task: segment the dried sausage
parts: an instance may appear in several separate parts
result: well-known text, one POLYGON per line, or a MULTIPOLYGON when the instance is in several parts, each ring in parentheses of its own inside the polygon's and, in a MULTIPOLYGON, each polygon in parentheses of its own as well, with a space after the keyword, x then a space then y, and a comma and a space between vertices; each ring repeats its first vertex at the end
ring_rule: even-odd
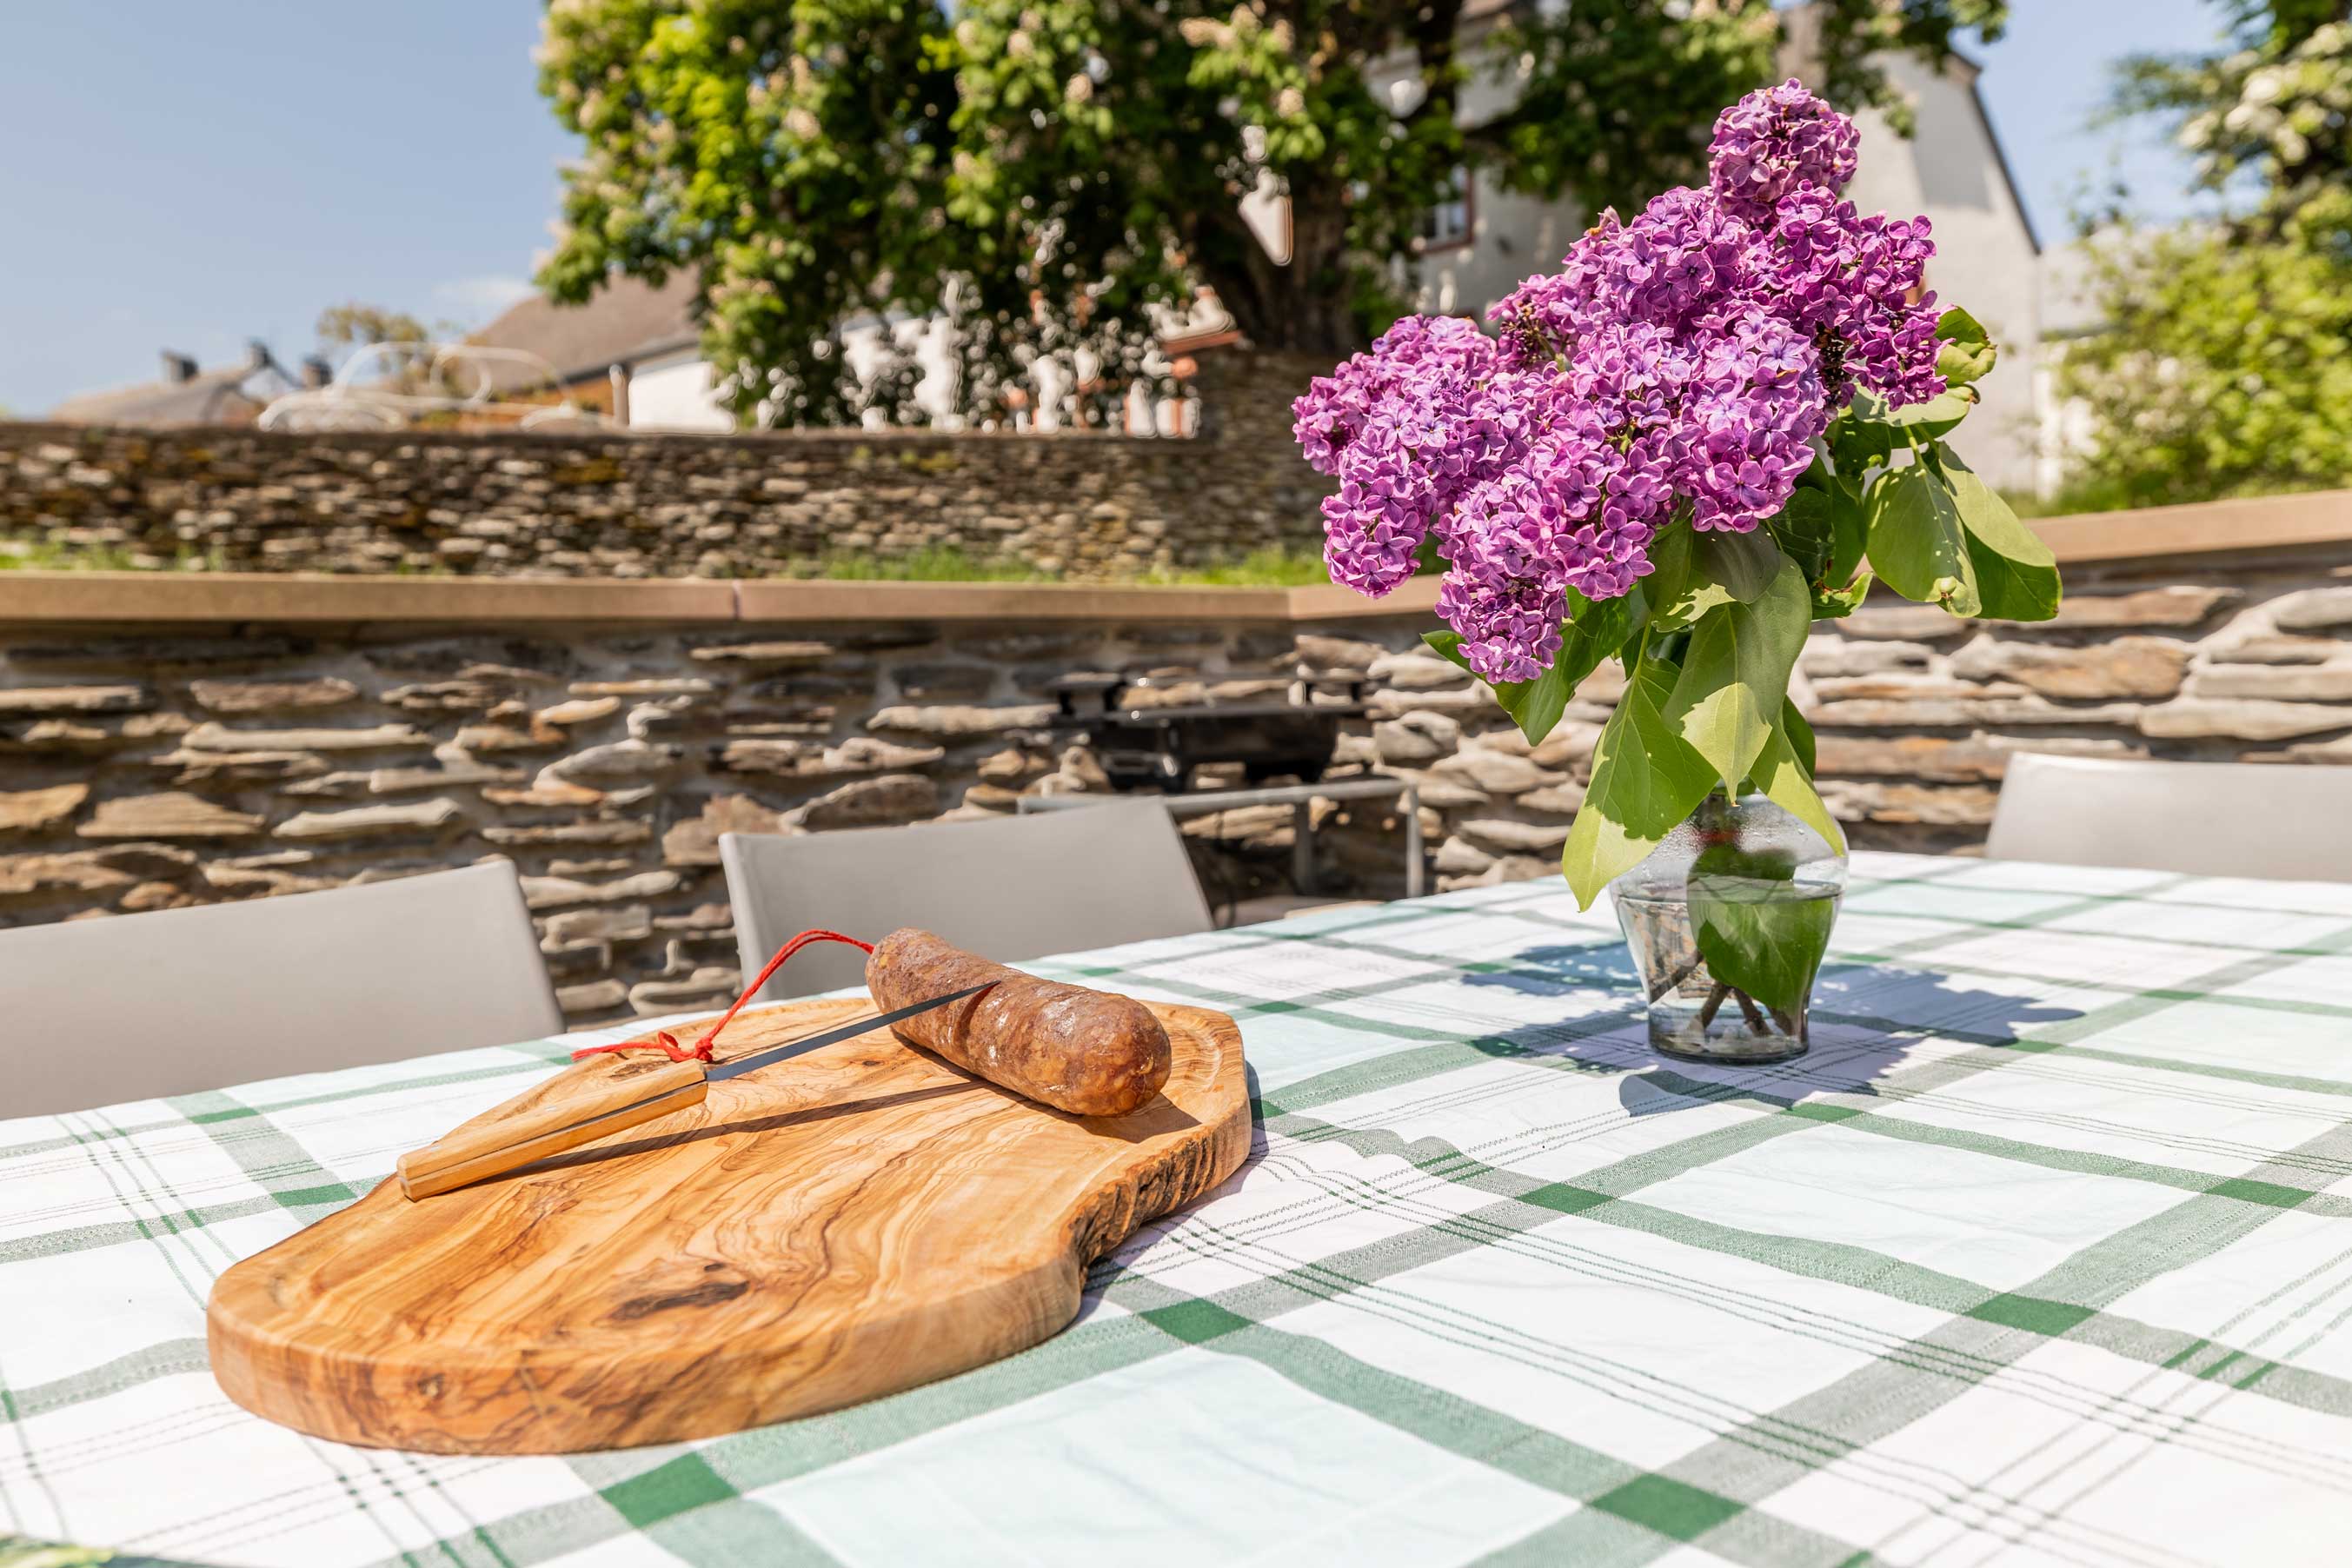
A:
POLYGON ((1035 977, 962 951, 931 932, 902 927, 877 944, 866 966, 866 984, 877 1006, 887 1010, 989 981, 998 982, 981 995, 923 1014, 897 1026, 901 1037, 988 1080, 1058 1110, 1087 1116, 1117 1116, 1136 1110, 1156 1096, 1171 1071, 1171 1044, 1164 1026, 1143 1005, 1129 997, 1035 977))

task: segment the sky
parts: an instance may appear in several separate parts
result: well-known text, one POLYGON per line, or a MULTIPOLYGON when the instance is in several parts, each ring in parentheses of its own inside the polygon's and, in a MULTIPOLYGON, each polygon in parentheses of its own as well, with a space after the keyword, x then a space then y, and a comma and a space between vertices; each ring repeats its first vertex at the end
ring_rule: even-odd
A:
MULTIPOLYGON (((75 393, 155 378, 165 348, 215 364, 236 361, 257 336, 289 364, 314 347, 313 324, 322 308, 354 300, 473 329, 522 295, 556 206, 559 163, 577 151, 539 97, 530 58, 541 7, 530 0, 406 0, 365 6, 344 0, 210 0, 202 5, 127 1, 16 7, 0 73, 0 412, 34 416, 75 393)), ((2216 29, 2213 0, 2012 0, 2013 25, 2000 43, 1967 47, 1985 68, 1981 90, 2045 244, 2064 237, 2070 201, 2085 178, 2105 179, 2114 147, 2148 211, 2184 211, 2186 172, 2156 135, 2090 132, 2106 60, 2124 50, 2201 47, 2216 29)))

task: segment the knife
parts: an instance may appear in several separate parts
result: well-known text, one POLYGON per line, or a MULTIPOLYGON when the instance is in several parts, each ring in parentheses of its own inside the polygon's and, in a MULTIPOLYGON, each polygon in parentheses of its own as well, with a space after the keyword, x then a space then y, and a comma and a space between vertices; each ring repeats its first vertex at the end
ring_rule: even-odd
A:
POLYGON ((976 994, 998 983, 989 981, 724 1062, 628 1060, 620 1072, 593 1077, 561 1074, 493 1111, 490 1120, 455 1130, 434 1143, 402 1155, 395 1167, 404 1195, 413 1201, 468 1185, 704 1101, 709 1086, 877 1030, 976 994))

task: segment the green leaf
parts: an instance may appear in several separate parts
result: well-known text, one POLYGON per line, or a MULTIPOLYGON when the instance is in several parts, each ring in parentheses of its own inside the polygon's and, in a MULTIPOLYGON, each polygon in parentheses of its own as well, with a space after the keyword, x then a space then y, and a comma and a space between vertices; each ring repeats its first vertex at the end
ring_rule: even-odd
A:
POLYGON ((1794 561, 1809 582, 1822 580, 1835 549, 1834 500, 1828 489, 1801 486, 1793 492, 1786 507, 1767 523, 1776 542, 1794 561))
POLYGON ((1867 541, 1867 520, 1861 499, 1861 486, 1850 486, 1842 479, 1835 482, 1830 493, 1832 546, 1826 570, 1813 575, 1815 583, 1843 583, 1850 580, 1865 554, 1867 541))
POLYGON ((1664 709, 1664 716, 1729 785, 1746 776, 1771 732, 1774 717, 1783 703, 1788 678, 1802 647, 1811 621, 1811 595, 1794 563, 1776 554, 1778 569, 1753 604, 1735 602, 1713 609, 1696 624, 1677 682, 1664 709))
POLYGON ((1826 438, 1839 474, 1857 482, 1870 467, 1885 463, 1900 437, 1886 421, 1889 406, 1877 394, 1857 389, 1851 405, 1832 422, 1826 438))
MULTIPOLYGON (((1550 668, 1530 681, 1493 683, 1497 703, 1514 719, 1529 742, 1540 742, 1559 722, 1578 685, 1603 660, 1621 647, 1632 629, 1641 600, 1639 585, 1624 596, 1593 603, 1570 589, 1572 619, 1562 629, 1562 645, 1550 668)), ((1460 635, 1449 629, 1423 634, 1424 643, 1443 657, 1466 669, 1469 666, 1459 653, 1460 635)))
POLYGON ((1563 850, 1562 869, 1581 908, 1589 908, 1610 881, 1637 865, 1693 812, 1717 782, 1714 769, 1664 718, 1660 710, 1678 673, 1668 663, 1644 660, 1595 744, 1591 780, 1563 850))
POLYGON ((1787 882, 1744 877, 1694 874, 1686 886, 1696 944, 1712 977, 1784 1014, 1803 1006, 1826 952, 1836 912, 1836 900, 1824 896, 1791 898, 1787 882))
POLYGON ((1994 368, 1999 350, 1983 327, 1966 310, 1956 307, 1942 312, 1935 333, 1940 343, 1937 371, 1950 384, 1957 385, 1976 382, 1994 368))
POLYGON ((1715 530, 1695 535, 1694 576, 1724 585, 1739 603, 1753 604, 1769 590, 1784 562, 1769 530, 1756 530, 1746 533, 1715 530))
POLYGON ((1953 454, 1938 451, 1942 480, 1951 495, 1966 535, 1967 551, 1979 584, 1981 616, 2020 621, 2043 621, 2056 616, 2063 591, 2053 551, 2019 520, 2011 507, 1953 454))
POLYGON ((1654 537, 1648 552, 1652 572, 1642 579, 1652 626, 1664 626, 1661 617, 1688 595, 1696 532, 1686 524, 1677 521, 1671 523, 1654 537))
POLYGON ((1956 386, 1930 400, 1895 409, 1885 416, 1885 423, 1916 438, 1940 437, 1960 426, 1976 401, 1970 389, 1956 386))
POLYGON ((1864 507, 1868 519, 1868 558, 1878 577, 1904 596, 1917 602, 1940 604, 1957 616, 1978 615, 1982 601, 1954 494, 1922 463, 1888 472, 1874 486, 1864 507))
POLYGON ((1812 597, 1812 614, 1815 620, 1843 618, 1852 615, 1864 601, 1874 579, 1872 572, 1864 571, 1843 588, 1835 590, 1815 588, 1812 597))
POLYGON ((1808 768, 1800 763, 1801 752, 1791 736, 1801 731, 1803 753, 1811 753, 1812 738, 1810 729, 1790 705, 1784 705, 1781 726, 1777 727, 1750 771, 1749 779, 1755 789, 1807 824, 1840 854, 1846 848, 1843 835, 1812 784, 1808 768), (1788 721, 1793 717, 1797 730, 1792 731, 1788 721))
MULTIPOLYGON (((1565 679, 1557 659, 1553 667, 1529 681, 1490 683, 1497 703, 1518 723, 1531 742, 1541 740, 1559 721, 1573 689, 1573 681, 1565 679)), ((1423 639, 1433 651, 1466 669, 1471 668, 1459 652, 1460 635, 1449 629, 1425 633, 1423 639)))
MULTIPOLYGON (((1691 627, 1711 612, 1728 604, 1754 602, 1766 589, 1784 560, 1768 531, 1760 530, 1745 534, 1676 530, 1685 542, 1686 560, 1676 559, 1673 597, 1664 596, 1664 589, 1654 589, 1650 596, 1652 629, 1663 631, 1691 627)), ((1655 569, 1646 582, 1654 584, 1659 574, 1655 569)))
POLYGON ((1816 772, 1817 743, 1813 730, 1791 700, 1784 697, 1780 721, 1782 734, 1786 738, 1796 759, 1809 778, 1816 772))

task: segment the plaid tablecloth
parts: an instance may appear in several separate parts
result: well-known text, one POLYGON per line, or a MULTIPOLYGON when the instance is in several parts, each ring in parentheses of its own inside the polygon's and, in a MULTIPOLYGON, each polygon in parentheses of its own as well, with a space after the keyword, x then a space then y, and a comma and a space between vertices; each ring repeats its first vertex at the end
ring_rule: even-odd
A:
POLYGON ((439 1458, 332 1446, 247 1417, 206 1375, 201 1306, 218 1271, 353 1199, 409 1148, 520 1088, 562 1052, 543 1041, 0 1125, 0 1531, 205 1563, 486 1565, 670 1563, 1979 1564, 2344 1563, 2352 1547, 2352 888, 1862 855, 1808 1058, 1775 1068, 1710 1071, 1647 1051, 1626 959, 1605 909, 1580 916, 1558 883, 1519 884, 1082 955, 1039 969, 1229 1010, 1243 1025, 1263 1122, 1246 1169, 1205 1204, 1137 1237, 1095 1269, 1082 1318, 1045 1346, 864 1408, 692 1445, 558 1458, 439 1458))

